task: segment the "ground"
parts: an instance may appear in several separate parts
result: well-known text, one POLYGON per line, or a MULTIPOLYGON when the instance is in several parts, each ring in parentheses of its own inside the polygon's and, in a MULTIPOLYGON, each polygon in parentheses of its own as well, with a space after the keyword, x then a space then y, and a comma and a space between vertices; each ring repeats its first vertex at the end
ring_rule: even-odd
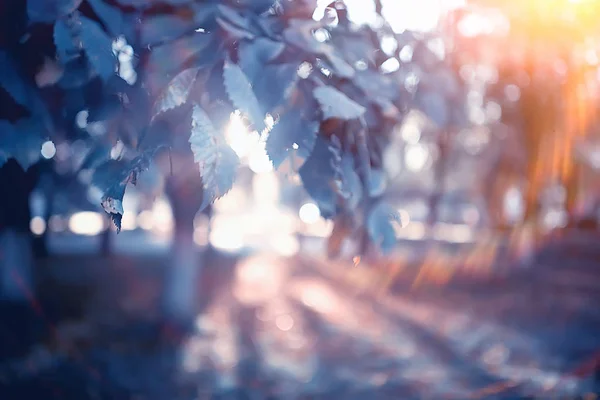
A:
POLYGON ((62 318, 50 301, 40 301, 40 318, 45 321, 46 337, 26 360, 0 366, 0 399, 282 399, 554 399, 594 398, 591 393, 600 393, 600 376, 594 364, 600 357, 600 251, 592 245, 552 245, 540 251, 532 267, 516 269, 501 280, 454 281, 441 285, 425 285, 415 288, 396 282, 385 293, 360 289, 330 269, 357 267, 328 264, 308 256, 250 258, 234 268, 234 260, 220 255, 209 266, 200 290, 207 300, 199 304, 195 330, 184 339, 161 328, 158 316, 161 275, 168 263, 168 257, 124 255, 103 259, 85 254, 56 256, 47 261, 46 268, 61 282, 73 298, 55 300, 55 304, 77 303, 80 298, 83 309, 73 308, 69 318, 62 318))

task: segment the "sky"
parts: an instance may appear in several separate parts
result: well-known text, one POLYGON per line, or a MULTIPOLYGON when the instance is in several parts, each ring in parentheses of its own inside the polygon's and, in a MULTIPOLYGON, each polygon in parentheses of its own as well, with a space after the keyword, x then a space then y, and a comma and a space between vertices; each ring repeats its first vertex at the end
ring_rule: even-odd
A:
MULTIPOLYGON (((396 32, 401 32, 405 30, 420 31, 429 31, 435 28, 440 14, 445 10, 465 4, 465 0, 420 0, 416 2, 413 0, 382 0, 383 9, 382 11, 385 18, 396 32)), ((350 19, 354 22, 360 24, 368 24, 374 22, 375 18, 375 9, 374 2, 369 0, 344 0, 348 8, 350 19)), ((319 0, 318 5, 317 16, 323 13, 323 10, 332 0, 319 0)))

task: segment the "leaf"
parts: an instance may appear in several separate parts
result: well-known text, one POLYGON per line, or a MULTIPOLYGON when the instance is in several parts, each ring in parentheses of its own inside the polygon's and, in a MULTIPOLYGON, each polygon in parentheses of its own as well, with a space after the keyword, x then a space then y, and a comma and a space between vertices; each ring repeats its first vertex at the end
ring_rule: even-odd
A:
POLYGON ((9 54, 1 50, 0 51, 0 86, 6 90, 17 103, 25 107, 29 108, 31 102, 30 97, 30 89, 19 73, 17 68, 9 54))
POLYGON ((83 16, 80 16, 81 26, 81 30, 80 34, 82 45, 87 55, 87 57, 94 69, 104 80, 108 80, 115 74, 116 68, 116 58, 112 50, 112 41, 109 36, 105 33, 100 25, 96 22, 83 16))
POLYGON ((226 61, 223 70, 223 75, 224 85, 227 93, 234 106, 249 117, 255 128, 260 132, 266 128, 264 121, 265 117, 265 113, 261 111, 261 108, 255 95, 252 89, 252 85, 240 67, 236 64, 226 61))
POLYGON ((258 75, 257 79, 254 83, 253 90, 264 111, 272 112, 278 106, 284 104, 289 98, 293 92, 299 79, 297 72, 298 65, 294 64, 283 64, 279 65, 269 65, 262 68, 262 73, 258 75))
POLYGON ((41 154, 41 148, 44 141, 40 133, 44 130, 37 118, 35 119, 22 119, 13 124, 4 120, 0 120, 0 155, 5 161, 10 158, 14 158, 21 166, 25 170, 29 169, 32 165, 39 161, 41 154))
POLYGON ((124 30, 127 28, 121 11, 117 8, 108 4, 102 0, 87 0, 96 14, 98 15, 112 36, 116 37, 124 33, 124 30))
POLYGON ((73 36, 70 29, 64 19, 60 19, 54 25, 54 33, 53 31, 54 42, 58 58, 63 65, 67 64, 71 61, 80 56, 80 49, 75 44, 73 40, 73 36))
POLYGON ((379 247, 384 254, 389 253, 395 246, 397 242, 394 228, 392 222, 400 219, 398 212, 390 205, 384 202, 380 202, 370 210, 367 220, 367 231, 372 242, 379 246, 379 247))
POLYGON ((142 21, 140 25, 140 44, 143 46, 155 45, 161 43, 166 43, 178 38, 185 34, 190 33, 192 37, 206 35, 206 33, 194 32, 197 28, 209 23, 213 20, 218 6, 214 4, 199 4, 192 7, 191 13, 187 14, 177 15, 168 14, 150 15, 146 16, 142 21))
POLYGON ((50 23, 73 12, 78 8, 82 1, 83 0, 27 0, 27 12, 30 22, 39 22, 50 23))
POLYGON ((277 57, 285 49, 285 45, 283 43, 274 41, 266 38, 257 38, 256 40, 250 41, 245 41, 240 44, 238 52, 240 66, 250 81, 255 82, 257 77, 261 76, 264 66, 277 57))
POLYGON ((149 57, 148 64, 148 69, 157 76, 168 75, 174 71, 179 71, 183 65, 193 57, 199 57, 201 52, 203 62, 212 62, 216 58, 218 53, 216 48, 209 47, 213 42, 213 35, 209 33, 195 33, 154 48, 149 57))
POLYGON ((310 195, 320 208, 321 214, 324 218, 330 218, 336 214, 337 193, 334 189, 333 183, 335 176, 335 171, 332 165, 333 154, 330 149, 327 141, 320 136, 317 136, 313 151, 306 161, 299 170, 299 173, 306 191, 310 195))
POLYGON ((203 198, 200 210, 202 210, 214 201, 224 195, 232 188, 239 163, 239 159, 236 153, 226 144, 224 136, 216 130, 213 124, 208 116, 200 106, 195 105, 193 109, 192 120, 192 130, 189 141, 194 157, 194 161, 199 164, 200 173, 202 178, 203 188, 203 198))
POLYGON ((100 204, 104 210, 111 218, 117 229, 118 234, 121 229, 121 222, 124 211, 122 203, 126 188, 129 183, 136 184, 138 175, 149 167, 151 153, 144 153, 130 161, 120 160, 109 160, 99 166, 94 172, 92 179, 92 183, 102 191, 103 195, 100 204))
POLYGON ((387 187, 387 183, 386 176, 384 171, 380 169, 371 169, 369 177, 369 180, 367 184, 369 195, 371 197, 378 197, 382 195, 385 191, 387 187))
POLYGON ((236 2, 242 6, 250 9, 254 12, 258 14, 264 13, 270 9, 274 4, 278 0, 239 0, 236 2))
POLYGON ((303 158, 308 158, 314 147, 319 126, 317 122, 307 120, 299 110, 295 109, 291 109, 283 115, 270 131, 266 143, 266 150, 269 157, 273 163, 274 168, 278 168, 281 164, 288 156, 291 149, 296 148, 299 156, 303 158))
POLYGON ((366 109, 362 106, 349 98, 345 94, 330 86, 322 86, 314 89, 313 93, 323 112, 324 119, 337 118, 344 120, 349 120, 359 118, 364 115, 366 109))
POLYGON ((191 68, 181 72, 168 84, 167 88, 163 91, 153 107, 152 118, 153 119, 160 114, 166 111, 177 107, 183 104, 187 101, 190 91, 196 79, 199 69, 200 68, 191 68))

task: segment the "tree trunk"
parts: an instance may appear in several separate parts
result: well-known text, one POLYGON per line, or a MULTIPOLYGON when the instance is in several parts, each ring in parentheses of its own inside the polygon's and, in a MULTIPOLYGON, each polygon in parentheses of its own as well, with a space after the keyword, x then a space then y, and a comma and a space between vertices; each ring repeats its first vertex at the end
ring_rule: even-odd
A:
POLYGON ((171 250, 170 262, 167 268, 163 298, 163 310, 167 318, 186 323, 192 321, 197 314, 199 301, 197 290, 200 284, 201 274, 203 269, 201 253, 194 243, 194 218, 201 202, 202 186, 189 182, 183 183, 167 182, 166 193, 170 199, 173 212, 174 226, 173 240, 171 250))
POLYGON ((439 205, 445 191, 445 186, 446 168, 449 154, 448 153, 449 132, 443 131, 439 133, 438 143, 439 157, 434 168, 434 191, 431 195, 428 202, 429 210, 427 220, 427 224, 430 230, 439 221, 439 205))

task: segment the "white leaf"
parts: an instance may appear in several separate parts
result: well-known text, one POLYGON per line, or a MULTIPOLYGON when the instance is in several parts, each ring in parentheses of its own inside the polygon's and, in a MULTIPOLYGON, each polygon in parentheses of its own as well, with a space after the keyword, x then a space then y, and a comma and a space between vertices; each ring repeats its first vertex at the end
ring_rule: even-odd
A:
POLYGON ((223 75, 224 81, 224 85, 228 95, 234 106, 250 118, 255 128, 259 131, 263 131, 266 127, 264 121, 265 115, 262 111, 256 96, 253 91, 251 83, 240 67, 236 64, 231 63, 227 61, 224 66, 223 75))
POLYGON ((221 133, 216 130, 213 124, 208 116, 201 107, 195 105, 193 110, 192 119, 192 130, 189 141, 194 156, 194 160, 199 166, 204 188, 203 199, 200 209, 204 208, 215 200, 223 196, 230 190, 233 185, 239 163, 239 159, 235 152, 226 144, 224 137, 221 133))

